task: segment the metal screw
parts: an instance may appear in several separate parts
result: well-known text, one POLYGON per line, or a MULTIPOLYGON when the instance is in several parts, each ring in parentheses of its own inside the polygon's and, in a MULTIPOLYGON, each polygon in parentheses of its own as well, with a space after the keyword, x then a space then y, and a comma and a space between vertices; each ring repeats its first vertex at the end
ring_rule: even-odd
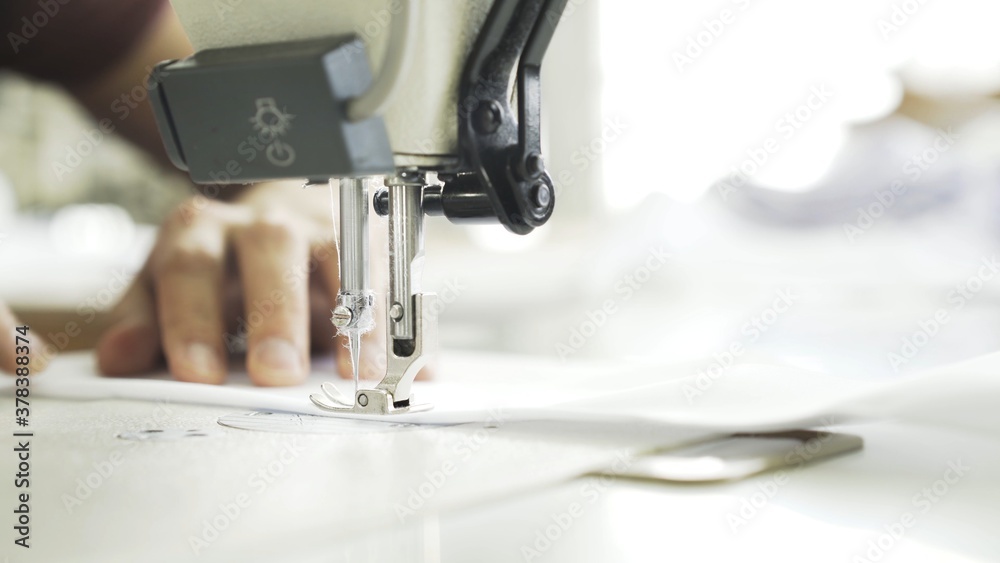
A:
POLYGON ((501 124, 503 119, 503 110, 499 103, 493 100, 483 100, 476 109, 473 116, 473 125, 476 131, 482 134, 487 134, 495 132, 501 124))
POLYGON ((366 394, 359 394, 357 397, 357 401, 360 406, 365 407, 367 406, 369 402, 366 394))
POLYGON ((400 303, 394 303, 391 307, 389 313, 391 318, 395 321, 399 321, 403 316, 403 309, 400 303))
POLYGON ((332 312, 332 321, 334 325, 339 328, 346 327, 353 319, 353 312, 347 307, 339 304, 332 312))
POLYGON ((534 185, 532 189, 532 200, 536 207, 540 209, 546 209, 551 205, 552 199, 552 190, 545 182, 539 182, 534 185))
POLYGON ((375 213, 380 216, 385 218, 389 213, 389 197, 388 192, 385 188, 377 190, 373 197, 373 205, 375 213))

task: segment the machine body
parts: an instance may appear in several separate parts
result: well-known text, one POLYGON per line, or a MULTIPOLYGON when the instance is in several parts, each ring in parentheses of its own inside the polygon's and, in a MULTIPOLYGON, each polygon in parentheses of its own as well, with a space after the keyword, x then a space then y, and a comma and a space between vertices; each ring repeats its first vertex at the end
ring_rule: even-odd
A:
MULTIPOLYGON (((339 232, 342 288, 331 320, 350 341, 356 381, 360 335, 373 329, 375 296, 369 280, 368 209, 388 217, 390 282, 386 299, 387 366, 385 375, 375 389, 356 389, 353 400, 346 399, 329 386, 312 400, 325 409, 364 414, 390 414, 423 408, 411 401, 411 383, 436 346, 436 326, 427 311, 436 297, 418 289, 424 259, 423 215, 442 215, 454 222, 498 222, 514 233, 526 234, 548 221, 554 207, 555 191, 542 159, 540 136, 540 64, 567 0, 480 0, 455 4, 450 0, 421 2, 417 30, 434 29, 434 18, 461 22, 462 28, 440 31, 448 59, 435 61, 442 51, 433 48, 433 38, 417 32, 415 62, 400 82, 385 114, 353 118, 348 106, 374 86, 367 45, 385 45, 366 37, 338 33, 274 43, 216 46, 185 60, 162 63, 151 74, 151 96, 161 133, 174 164, 188 171, 196 182, 222 184, 302 177, 309 184, 329 182, 339 195, 339 232), (413 98, 425 100, 426 113, 438 118, 429 123, 416 116, 398 117, 398 104, 412 108, 413 98), (429 86, 423 69, 435 68, 436 82, 429 86), (369 194, 373 178, 380 179, 381 187, 369 194), (427 99, 427 89, 439 94, 427 99)), ((414 14, 417 0, 409 0, 392 17, 414 14)), ((337 1, 348 15, 358 13, 357 2, 337 1)))

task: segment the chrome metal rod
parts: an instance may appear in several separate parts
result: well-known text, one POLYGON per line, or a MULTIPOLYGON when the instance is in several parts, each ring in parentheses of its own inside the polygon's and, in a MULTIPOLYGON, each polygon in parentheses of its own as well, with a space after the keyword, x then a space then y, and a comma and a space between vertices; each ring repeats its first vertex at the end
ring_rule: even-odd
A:
POLYGON ((386 178, 389 195, 389 247, 390 261, 389 316, 391 323, 389 334, 393 338, 407 340, 414 339, 414 306, 413 295, 419 291, 420 278, 424 254, 423 243, 423 214, 421 204, 423 181, 422 175, 412 174, 386 178))
POLYGON ((345 178, 340 180, 339 198, 340 202, 340 223, 339 227, 340 243, 340 267, 341 291, 346 293, 370 290, 369 268, 368 193, 367 186, 362 178, 345 178))

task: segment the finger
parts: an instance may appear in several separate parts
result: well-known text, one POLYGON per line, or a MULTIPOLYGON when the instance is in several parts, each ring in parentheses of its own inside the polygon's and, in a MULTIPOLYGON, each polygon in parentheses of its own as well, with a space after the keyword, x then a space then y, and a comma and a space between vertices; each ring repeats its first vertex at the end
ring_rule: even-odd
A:
POLYGON ((308 291, 309 247, 305 235, 296 228, 292 219, 281 215, 272 215, 257 220, 238 229, 233 239, 244 289, 244 308, 249 327, 248 340, 247 369, 252 381, 259 385, 275 386, 300 384, 308 374, 309 318, 308 291))
POLYGON ((221 383, 225 377, 225 359, 223 344, 222 296, 225 260, 226 223, 219 214, 212 210, 222 205, 203 209, 196 220, 168 221, 164 227, 166 231, 151 259, 151 273, 155 294, 156 310, 160 328, 162 345, 170 371, 178 380, 205 383, 221 383))
POLYGON ((159 364, 161 358, 160 337, 155 311, 155 303, 149 281, 143 274, 136 280, 113 310, 112 315, 113 321, 109 328, 105 331, 97 345, 97 358, 99 371, 104 375, 115 376, 133 375, 153 371, 159 364))

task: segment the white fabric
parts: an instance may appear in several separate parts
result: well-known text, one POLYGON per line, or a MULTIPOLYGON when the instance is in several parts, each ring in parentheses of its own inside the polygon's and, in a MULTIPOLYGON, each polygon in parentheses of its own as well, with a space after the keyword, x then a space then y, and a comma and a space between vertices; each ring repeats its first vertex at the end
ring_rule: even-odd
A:
MULTIPOLYGON (((996 432, 1000 429, 1000 380, 995 374, 1000 364, 1000 354, 994 354, 918 376, 877 383, 838 378, 787 367, 756 365, 735 366, 706 387, 703 379, 701 394, 688 398, 698 383, 690 367, 624 367, 616 365, 560 363, 522 358, 499 359, 477 354, 447 354, 435 382, 417 382, 413 388, 417 402, 430 402, 435 408, 428 412, 398 415, 395 421, 432 424, 487 421, 499 408, 506 420, 643 421, 661 425, 718 430, 761 430, 805 426, 827 426, 862 419, 896 418, 996 432)), ((79 399, 121 398, 201 404, 351 418, 366 417, 331 413, 315 407, 308 398, 323 381, 331 381, 350 397, 353 383, 331 377, 331 365, 318 363, 306 385, 284 388, 255 388, 244 373, 231 374, 226 385, 218 386, 175 382, 164 374, 139 378, 106 378, 96 375, 90 354, 74 354, 55 359, 49 370, 31 381, 34 396, 79 399)), ((6 378, 0 384, 8 394, 14 380, 6 378)))

